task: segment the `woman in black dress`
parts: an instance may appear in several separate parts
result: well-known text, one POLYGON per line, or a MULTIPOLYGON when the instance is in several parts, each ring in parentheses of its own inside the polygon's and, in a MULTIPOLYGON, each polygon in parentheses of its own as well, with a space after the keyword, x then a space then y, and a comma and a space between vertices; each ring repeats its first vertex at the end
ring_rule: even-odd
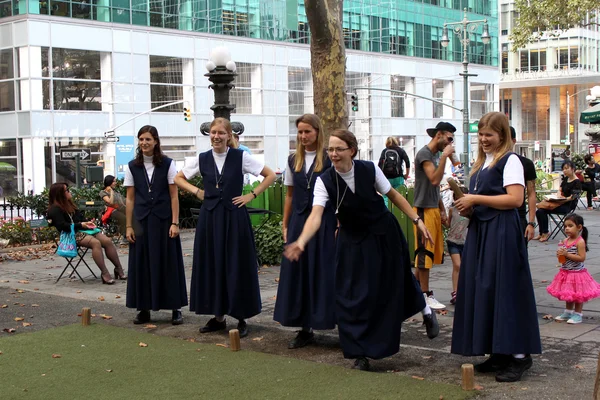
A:
MULTIPOLYGON (((304 347, 314 341, 313 329, 333 329, 335 325, 334 307, 335 233, 337 222, 330 201, 324 213, 319 233, 307 244, 307 249, 296 263, 284 258, 281 263, 280 277, 273 319, 284 326, 300 327, 297 336, 289 343, 288 348, 292 349, 304 347)), ((315 114, 306 114, 295 120, 298 132, 296 152, 289 157, 284 183, 287 187, 283 220, 283 234, 285 243, 292 243, 298 238, 312 209, 313 192, 317 178, 332 165, 325 153, 324 144, 324 133, 320 119, 315 114)))
POLYGON ((258 278, 258 266, 253 232, 246 205, 269 187, 275 180, 274 172, 245 151, 237 149, 237 142, 233 139, 231 124, 227 119, 217 118, 210 124, 210 138, 213 149, 203 153, 192 163, 186 166, 177 175, 175 182, 180 188, 194 194, 203 201, 198 219, 194 244, 190 305, 190 310, 200 314, 214 315, 200 331, 202 334, 226 329, 225 314, 238 320, 237 328, 242 338, 248 335, 247 320, 261 312, 261 302, 258 278), (264 176, 263 181, 248 194, 242 196, 244 173, 264 176), (203 178, 204 190, 198 188, 186 181, 200 173, 203 178))
POLYGON ((183 323, 181 308, 187 305, 187 293, 181 244, 179 236, 179 211, 178 190, 174 183, 176 170, 174 161, 162 154, 157 128, 148 125, 142 127, 137 134, 138 146, 135 159, 130 162, 125 172, 124 184, 127 188, 126 211, 127 222, 126 237, 130 243, 129 262, 129 277, 126 304, 128 308, 136 308, 139 312, 134 320, 134 324, 142 324, 150 321, 150 310, 157 311, 163 309, 172 310, 172 325, 178 325, 183 323))
POLYGON ((97 233, 93 235, 87 234, 82 230, 92 230, 97 226, 91 221, 85 221, 83 214, 77 210, 73 202, 69 188, 65 183, 55 183, 51 185, 49 192, 49 207, 47 213, 47 219, 50 225, 55 227, 60 232, 70 233, 72 222, 76 233, 76 240, 79 246, 91 248, 94 261, 101 271, 101 277, 103 284, 115 284, 105 264, 102 248, 104 248, 107 257, 115 265, 114 274, 115 279, 127 279, 122 268, 116 248, 112 240, 102 233, 97 233))
POLYGON ((417 225, 425 240, 431 241, 431 236, 423 222, 405 199, 393 189, 381 170, 372 162, 353 160, 359 150, 354 134, 345 130, 336 130, 330 135, 328 152, 333 166, 317 178, 312 211, 298 239, 286 247, 284 255, 294 261, 299 259, 313 236, 319 231, 327 201, 331 201, 340 224, 336 247, 335 298, 336 303, 335 312, 337 319, 340 341, 345 358, 355 359, 354 367, 363 370, 369 370, 369 358, 378 359, 390 356, 399 351, 401 327, 402 321, 420 311, 424 313, 424 324, 430 338, 436 337, 440 330, 435 315, 425 303, 420 287, 410 270, 409 250, 404 236, 396 219, 385 206, 381 193, 385 195, 417 225))

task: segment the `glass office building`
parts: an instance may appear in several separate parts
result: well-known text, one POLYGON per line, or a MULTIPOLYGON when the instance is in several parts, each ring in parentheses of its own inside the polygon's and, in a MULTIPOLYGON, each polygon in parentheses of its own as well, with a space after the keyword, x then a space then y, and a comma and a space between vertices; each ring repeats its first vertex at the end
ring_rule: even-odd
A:
MULTIPOLYGON (((303 0, 94 0, 72 1, 34 0, 0 0, 0 126, 7 127, 0 134, 0 157, 15 167, 10 190, 23 189, 23 182, 32 177, 36 193, 54 180, 73 180, 73 162, 60 159, 60 148, 90 148, 93 162, 103 161, 106 172, 118 175, 122 168, 117 144, 105 142, 104 131, 123 123, 116 131, 122 143, 131 141, 140 126, 149 122, 159 128, 166 153, 181 163, 209 146, 208 140, 199 134, 200 123, 210 120, 212 97, 204 72, 210 49, 225 44, 239 67, 232 98, 237 108, 233 118, 247 127, 241 140, 275 169, 284 169, 288 153, 295 148, 294 119, 303 113, 313 111, 309 44, 311 40, 303 0), (194 112, 191 124, 182 120, 181 105, 167 107, 125 122, 159 105, 177 100, 186 100, 194 112)), ((344 1, 343 35, 347 53, 347 90, 359 87, 359 112, 350 112, 352 128, 359 138, 362 159, 377 157, 387 136, 399 136, 410 155, 427 140, 423 132, 443 118, 461 126, 461 114, 453 109, 419 99, 390 94, 389 90, 405 91, 440 100, 461 109, 463 101, 461 76, 463 49, 458 37, 451 32, 448 49, 440 45, 443 23, 461 21, 465 7, 471 20, 488 19, 492 40, 488 46, 481 42, 482 27, 471 33, 468 53, 471 71, 479 76, 471 78, 470 101, 473 117, 497 108, 498 56, 497 1, 459 0, 388 1, 344 1)))

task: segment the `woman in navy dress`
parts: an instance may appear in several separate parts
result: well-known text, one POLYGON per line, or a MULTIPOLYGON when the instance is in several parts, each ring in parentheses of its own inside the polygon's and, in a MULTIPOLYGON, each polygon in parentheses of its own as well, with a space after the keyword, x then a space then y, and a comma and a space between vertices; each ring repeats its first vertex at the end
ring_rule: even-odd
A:
POLYGON ((409 250, 404 236, 396 219, 385 206, 381 193, 385 195, 417 225, 426 241, 432 238, 423 222, 405 199, 393 189, 379 168, 371 161, 354 161, 358 148, 355 136, 347 130, 337 130, 330 136, 328 153, 334 167, 327 170, 318 178, 315 186, 313 208, 301 234, 295 242, 287 246, 284 255, 291 260, 298 260, 307 247, 310 240, 319 230, 327 201, 331 201, 340 224, 336 247, 335 296, 336 305, 335 309, 341 345, 345 358, 355 359, 354 367, 363 370, 369 370, 368 358, 379 359, 393 355, 399 351, 401 327, 402 321, 420 311, 424 313, 424 323, 429 337, 434 338, 440 332, 435 315, 425 303, 420 287, 410 270, 409 250))
POLYGON ((187 306, 187 293, 181 244, 179 236, 179 211, 178 192, 174 182, 176 171, 174 161, 162 154, 158 132, 154 126, 142 126, 137 135, 139 144, 136 153, 136 158, 130 162, 125 172, 124 184, 127 188, 126 209, 126 237, 130 243, 129 262, 129 274, 126 303, 128 308, 136 308, 139 312, 134 320, 134 324, 142 324, 150 321, 150 310, 157 311, 163 309, 172 310, 172 325, 178 325, 183 323, 180 307, 187 306))
MULTIPOLYGON (((297 262, 292 262, 285 258, 282 260, 279 283, 273 319, 282 325, 301 328, 297 335, 288 345, 289 349, 301 348, 315 341, 312 328, 322 330, 335 328, 334 303, 334 265, 335 259, 334 246, 337 221, 330 202, 326 208, 318 234, 308 242, 306 250, 297 262)), ((284 183, 287 187, 283 219, 283 234, 285 243, 292 243, 299 237, 312 208, 313 192, 317 178, 332 165, 325 153, 324 144, 324 133, 320 119, 315 114, 306 114, 295 120, 298 132, 296 153, 289 157, 284 183)))
POLYGON ((204 333, 226 329, 225 314, 237 319, 240 338, 248 335, 246 319, 253 317, 261 312, 261 302, 258 279, 258 266, 253 232, 248 212, 245 205, 267 189, 276 179, 273 171, 244 151, 237 149, 237 142, 233 139, 231 124, 227 119, 217 118, 210 124, 210 138, 213 149, 199 155, 195 162, 185 167, 177 175, 175 182, 180 188, 194 194, 203 202, 198 219, 194 244, 190 305, 190 310, 200 314, 215 315, 199 332, 204 333), (264 176, 263 181, 250 193, 242 196, 243 180, 246 173, 264 176), (204 190, 198 188, 186 181, 199 174, 203 177, 204 190))
POLYGON ((469 194, 454 203, 462 215, 471 215, 460 271, 452 340, 452 353, 468 356, 491 354, 490 358, 474 367, 479 372, 496 372, 496 380, 500 382, 512 382, 520 380, 522 375, 532 364, 531 354, 542 353, 535 300, 526 247, 517 210, 523 201, 524 185, 523 168, 517 155, 511 152, 513 145, 508 121, 504 113, 492 112, 483 116, 479 123, 479 153, 471 174, 469 194))

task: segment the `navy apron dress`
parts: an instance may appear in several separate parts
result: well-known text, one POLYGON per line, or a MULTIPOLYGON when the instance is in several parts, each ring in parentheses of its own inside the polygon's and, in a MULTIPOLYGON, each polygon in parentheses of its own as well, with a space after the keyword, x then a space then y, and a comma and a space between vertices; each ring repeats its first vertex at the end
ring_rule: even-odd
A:
MULTIPOLYGON (((461 262, 453 328, 451 353, 469 356, 475 356, 487 354, 541 354, 541 344, 535 298, 528 259, 528 255, 517 209, 500 210, 484 206, 475 206, 470 222, 461 262)), ((509 156, 514 153, 509 153, 492 166, 476 172, 470 179, 470 193, 485 195, 500 195, 508 193, 503 186, 503 172, 509 156)))
MULTIPOLYGON (((322 218, 321 226, 318 232, 307 244, 304 252, 298 261, 293 262, 284 257, 281 264, 280 277, 273 319, 284 326, 312 328, 322 330, 335 328, 334 297, 335 255, 335 231, 338 224, 330 201, 325 208, 322 218)), ((306 173, 304 167, 298 172, 294 171, 295 165, 295 156, 291 155, 288 160, 288 166, 293 175, 293 181, 292 210, 288 225, 287 244, 292 243, 298 239, 312 210, 313 194, 316 179, 330 167, 331 163, 328 157, 324 157, 323 168, 319 173, 314 171, 315 161, 306 173)))
POLYGON ((341 346, 345 358, 365 357, 379 359, 393 355, 399 351, 401 328, 402 321, 425 308, 425 303, 420 287, 410 269, 410 259, 408 245, 396 219, 385 206, 383 198, 375 191, 375 165, 369 162, 355 160, 354 171, 356 193, 352 193, 344 181, 337 173, 334 168, 328 169, 321 177, 334 207, 341 201, 337 215, 340 225, 336 247, 335 308, 341 346))
POLYGON ((130 243, 126 303, 127 307, 139 310, 174 310, 179 309, 188 304, 184 266, 180 237, 170 238, 169 233, 172 221, 172 213, 168 179, 168 173, 172 160, 164 156, 160 165, 155 165, 152 178, 147 179, 147 173, 143 164, 136 164, 134 160, 129 163, 129 168, 134 180, 135 198, 133 214, 133 227, 136 239, 134 243, 130 243))
POLYGON ((205 198, 199 214, 195 235, 191 289, 190 310, 198 314, 214 315, 219 316, 228 315, 237 319, 247 319, 259 314, 262 306, 259 287, 257 258, 254 237, 248 212, 245 206, 240 208, 232 203, 233 198, 241 195, 243 187, 243 150, 229 148, 221 174, 218 173, 212 150, 199 154, 199 168, 204 182, 205 198))

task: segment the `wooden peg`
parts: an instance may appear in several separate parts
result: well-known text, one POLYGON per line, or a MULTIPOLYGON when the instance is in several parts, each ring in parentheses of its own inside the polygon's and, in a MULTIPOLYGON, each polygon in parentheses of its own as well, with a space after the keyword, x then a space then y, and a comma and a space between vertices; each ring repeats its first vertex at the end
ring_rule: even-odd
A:
POLYGON ((473 364, 464 364, 461 366, 462 374, 462 389, 468 391, 470 391, 474 389, 474 368, 473 364))
POLYGON ((81 315, 82 317, 82 326, 89 326, 91 323, 91 309, 89 308, 83 308, 82 311, 81 315))
POLYGON ((230 343, 230 347, 231 351, 238 351, 241 349, 240 338, 239 330, 237 329, 233 329, 229 331, 230 343))

